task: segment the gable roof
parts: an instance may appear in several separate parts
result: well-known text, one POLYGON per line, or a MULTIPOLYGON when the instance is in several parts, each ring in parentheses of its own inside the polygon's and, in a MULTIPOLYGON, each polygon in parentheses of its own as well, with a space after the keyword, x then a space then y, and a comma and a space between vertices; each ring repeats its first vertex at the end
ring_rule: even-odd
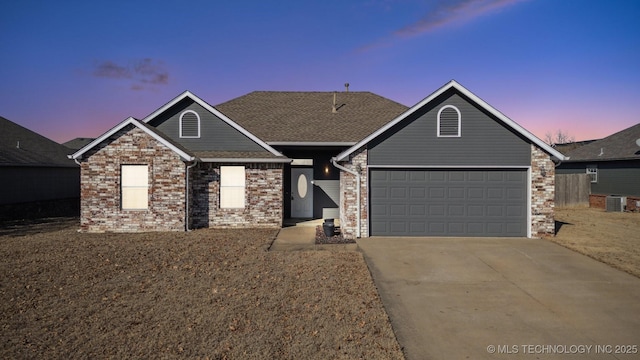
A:
POLYGON ((634 160, 640 160, 640 147, 635 143, 640 137, 640 123, 635 125, 613 134, 605 138, 593 142, 573 150, 568 153, 571 162, 592 161, 634 160))
POLYGON ((275 156, 283 156, 282 154, 270 146, 258 137, 228 117, 224 114, 189 91, 184 91, 184 92, 143 119, 142 122, 146 124, 184 99, 189 98, 207 110, 244 135, 275 156))
POLYGON ((561 153, 553 148, 512 120, 465 88, 454 80, 452 80, 409 109, 381 127, 376 131, 341 153, 335 157, 335 161, 341 161, 360 148, 387 131, 406 118, 445 92, 451 89, 455 89, 494 116, 506 126, 535 144, 546 152, 559 160, 564 160, 569 159, 561 153))
POLYGON ((351 145, 370 134, 393 118, 406 111, 408 107, 370 92, 300 92, 256 91, 218 105, 216 108, 271 145, 351 145), (333 110, 335 93, 335 100, 335 113, 333 110))
POLYGON ((69 160, 66 155, 69 149, 62 145, 17 124, 3 117, 0 117, 0 166, 33 166, 56 167, 78 167, 75 163, 69 160))
POLYGON ((191 154, 188 150, 184 149, 181 145, 174 142, 152 127, 147 125, 132 117, 129 117, 88 144, 76 152, 67 156, 71 159, 77 159, 82 157, 82 155, 94 147, 106 140, 111 136, 125 127, 129 125, 132 125, 142 130, 164 145, 166 146, 183 158, 184 160, 191 161, 195 160, 195 156, 191 154))
POLYGON ((96 139, 94 138, 90 138, 78 137, 61 144, 72 150, 78 150, 85 146, 94 140, 96 139))

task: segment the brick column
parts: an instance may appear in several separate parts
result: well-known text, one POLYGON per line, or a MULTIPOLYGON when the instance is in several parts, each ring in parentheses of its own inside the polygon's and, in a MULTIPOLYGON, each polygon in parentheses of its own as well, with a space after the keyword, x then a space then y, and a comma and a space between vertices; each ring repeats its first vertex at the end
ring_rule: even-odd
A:
MULTIPOLYGON (((341 171, 340 176, 340 225, 343 237, 352 239, 357 236, 357 211, 358 207, 357 200, 357 183, 356 176, 345 171, 341 171)), ((359 172, 360 177, 360 237, 368 237, 368 202, 367 183, 368 179, 367 162, 367 148, 362 148, 350 155, 348 162, 341 164, 347 169, 359 172)))
POLYGON ((539 237, 554 236, 555 232, 554 207, 555 185, 555 165, 548 154, 532 144, 531 147, 531 227, 531 237, 539 237))

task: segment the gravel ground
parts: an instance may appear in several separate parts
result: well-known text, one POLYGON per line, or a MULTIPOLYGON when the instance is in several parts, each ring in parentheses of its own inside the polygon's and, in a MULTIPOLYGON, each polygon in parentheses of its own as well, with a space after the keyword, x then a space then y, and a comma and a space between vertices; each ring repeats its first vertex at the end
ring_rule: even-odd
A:
POLYGON ((0 224, 0 263, 1 358, 170 358, 219 359, 281 358, 286 359, 402 359, 403 355, 394 335, 362 255, 358 252, 266 252, 276 233, 272 230, 199 230, 188 233, 86 234, 77 232, 77 219, 57 220, 46 222, 0 224))

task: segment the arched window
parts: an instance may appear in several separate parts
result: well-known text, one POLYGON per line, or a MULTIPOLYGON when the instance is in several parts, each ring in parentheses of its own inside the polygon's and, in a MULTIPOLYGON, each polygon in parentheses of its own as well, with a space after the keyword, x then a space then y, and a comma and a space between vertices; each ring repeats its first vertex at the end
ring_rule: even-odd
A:
POLYGON ((191 110, 185 110, 180 116, 180 125, 179 123, 180 131, 180 138, 200 138, 200 120, 199 116, 195 111, 191 110))
POLYGON ((446 105, 441 108, 438 113, 437 117, 438 137, 461 137, 461 114, 457 107, 450 105, 446 105))

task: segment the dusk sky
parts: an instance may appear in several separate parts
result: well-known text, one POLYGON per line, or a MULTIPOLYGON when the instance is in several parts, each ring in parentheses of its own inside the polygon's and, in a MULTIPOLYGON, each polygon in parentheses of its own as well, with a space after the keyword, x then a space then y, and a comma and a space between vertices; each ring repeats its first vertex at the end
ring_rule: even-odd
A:
POLYGON ((577 140, 601 138, 640 122, 640 1, 488 0, 434 0, 158 1, 39 1, 3 1, 0 10, 0 115, 60 143, 79 137, 97 137, 129 116, 141 119, 187 89, 213 106, 255 90, 308 91, 342 91, 347 81, 351 91, 370 91, 410 107, 453 79, 542 139, 547 132, 566 131, 577 140))

